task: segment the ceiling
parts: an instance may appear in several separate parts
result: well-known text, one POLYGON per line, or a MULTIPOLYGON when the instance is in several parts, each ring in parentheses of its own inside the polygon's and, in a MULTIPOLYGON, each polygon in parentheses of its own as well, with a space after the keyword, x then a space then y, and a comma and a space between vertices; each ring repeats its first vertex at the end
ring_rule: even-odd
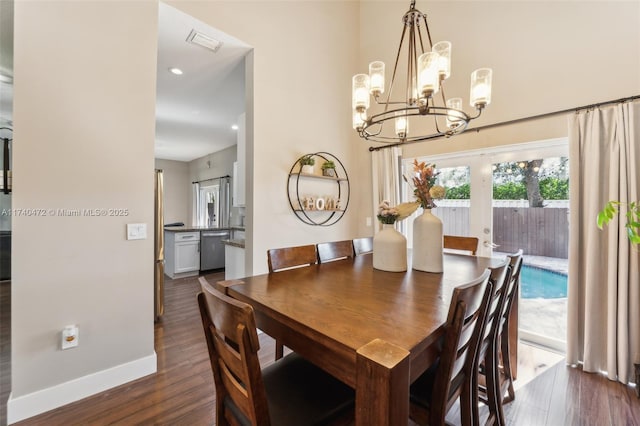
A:
POLYGON ((244 83, 245 79, 244 58, 251 48, 238 40, 201 22, 165 4, 159 3, 159 18, 155 152, 156 158, 184 161, 189 161, 236 144, 236 131, 231 128, 245 108, 244 83), (201 46, 185 42, 193 29, 223 43, 216 53, 201 46), (179 76, 168 72, 174 66, 185 72, 179 76))
MULTIPOLYGON (((245 77, 244 57, 252 48, 238 40, 201 22, 161 2, 159 8, 155 154, 156 158, 183 161, 190 161, 236 144, 236 131, 231 128, 245 108, 244 81, 245 77), (201 46, 186 41, 193 29, 223 43, 216 53, 201 46), (183 75, 176 75, 168 72, 171 67, 181 68, 183 75)), ((13 1, 0 0, 0 127, 12 126, 13 72, 13 1)))

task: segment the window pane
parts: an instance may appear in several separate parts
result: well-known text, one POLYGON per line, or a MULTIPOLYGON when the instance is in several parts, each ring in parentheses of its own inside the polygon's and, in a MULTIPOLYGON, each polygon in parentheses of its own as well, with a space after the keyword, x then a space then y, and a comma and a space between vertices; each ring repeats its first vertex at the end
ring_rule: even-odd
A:
POLYGON ((436 168, 438 173, 436 184, 445 188, 445 198, 435 201, 437 208, 433 209, 432 213, 440 218, 443 223, 443 233, 447 235, 455 235, 466 236, 470 235, 469 222, 470 198, 471 185, 470 184, 470 167, 466 166, 460 166, 458 167, 436 168))
POLYGON ((525 159, 520 161, 493 163, 493 242, 498 245, 493 254, 513 253, 520 249, 524 252, 519 309, 519 325, 522 339, 561 349, 566 338, 566 315, 568 240, 569 174, 567 157, 525 159))

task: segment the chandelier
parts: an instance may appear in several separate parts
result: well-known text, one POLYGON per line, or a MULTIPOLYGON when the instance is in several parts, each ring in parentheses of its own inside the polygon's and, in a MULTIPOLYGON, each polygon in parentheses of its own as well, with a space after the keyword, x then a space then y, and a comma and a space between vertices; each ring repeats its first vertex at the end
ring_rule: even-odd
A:
POLYGON ((461 98, 446 99, 443 83, 451 75, 451 42, 443 41, 433 44, 427 23, 426 15, 415 8, 415 0, 411 0, 410 10, 403 15, 404 26, 388 90, 385 97, 385 64, 379 60, 369 63, 369 74, 358 74, 352 77, 352 87, 353 127, 362 138, 375 142, 392 143, 415 142, 442 136, 448 137, 463 132, 467 127, 470 121, 480 116, 483 110, 491 101, 492 70, 488 68, 477 69, 471 75, 470 106, 475 108, 475 115, 470 115, 462 110, 463 102, 461 98), (391 100, 392 93, 398 72, 398 66, 406 36, 408 40, 407 53, 406 88, 404 100, 391 100), (414 122, 418 119, 432 117, 434 132, 427 135, 412 135, 410 129, 410 122, 414 122), (383 107, 381 111, 368 116, 371 98, 379 105, 383 107), (425 51, 423 32, 425 32, 429 50, 425 51), (386 122, 394 120, 394 126, 386 122))

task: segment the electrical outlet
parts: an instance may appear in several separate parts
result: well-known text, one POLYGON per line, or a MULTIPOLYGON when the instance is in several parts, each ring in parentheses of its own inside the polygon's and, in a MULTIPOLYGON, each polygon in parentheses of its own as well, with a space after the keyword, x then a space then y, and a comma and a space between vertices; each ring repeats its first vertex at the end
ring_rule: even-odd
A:
POLYGON ((79 332, 77 325, 67 325, 62 331, 62 335, 61 346, 62 350, 73 348, 78 346, 79 332))

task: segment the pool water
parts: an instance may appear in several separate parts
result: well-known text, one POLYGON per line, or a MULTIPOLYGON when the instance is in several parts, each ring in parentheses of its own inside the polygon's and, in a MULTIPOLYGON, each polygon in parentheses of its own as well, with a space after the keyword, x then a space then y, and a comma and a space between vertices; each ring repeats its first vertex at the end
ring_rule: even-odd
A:
POLYGON ((545 269, 527 265, 523 265, 521 272, 521 297, 526 299, 535 298, 542 298, 546 299, 557 298, 563 298, 567 297, 567 275, 545 269))

